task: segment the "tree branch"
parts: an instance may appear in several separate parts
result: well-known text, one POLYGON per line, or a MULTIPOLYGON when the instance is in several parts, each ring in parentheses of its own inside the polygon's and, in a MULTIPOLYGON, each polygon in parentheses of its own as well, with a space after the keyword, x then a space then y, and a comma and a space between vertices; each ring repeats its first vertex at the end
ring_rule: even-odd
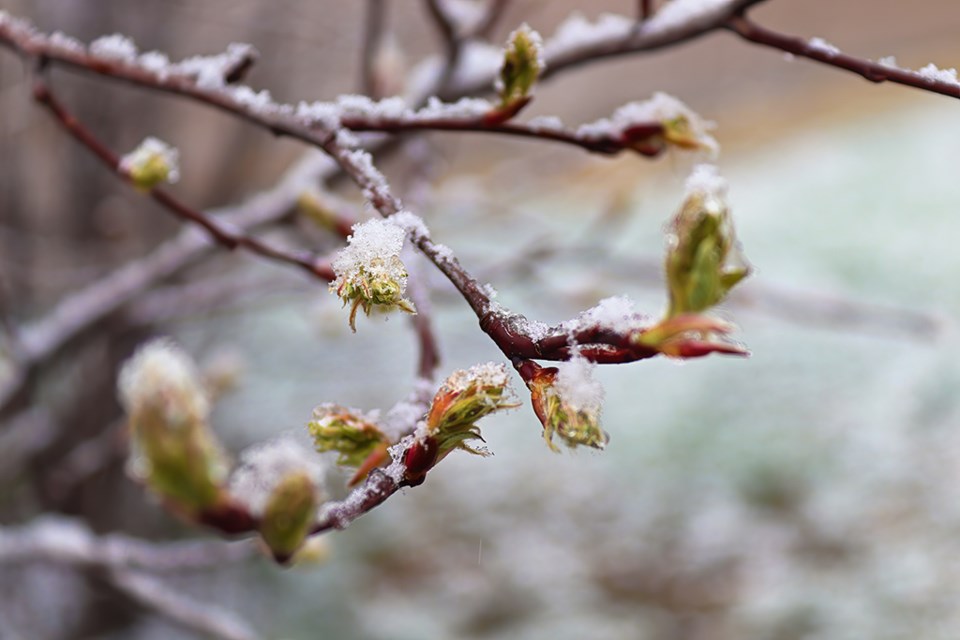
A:
POLYGON ((259 637, 248 624, 234 614, 178 593, 144 572, 176 572, 202 570, 228 563, 243 562, 259 553, 253 541, 227 542, 218 540, 198 542, 155 544, 120 535, 95 536, 86 526, 74 521, 60 518, 45 518, 21 527, 0 529, 0 563, 50 562, 98 572, 126 595, 160 615, 187 628, 225 640, 252 640, 259 637))
POLYGON ((361 75, 360 86, 363 93, 374 98, 378 98, 383 94, 377 76, 377 57, 382 49, 386 14, 385 5, 385 0, 367 0, 364 27, 361 64, 361 75))
POLYGON ((842 52, 831 45, 814 40, 809 40, 777 32, 757 24, 743 15, 735 15, 726 22, 726 28, 747 41, 809 59, 836 68, 854 73, 873 83, 889 82, 919 89, 955 98, 960 98, 960 84, 954 75, 952 80, 937 77, 936 73, 927 74, 856 57, 842 52))
POLYGON ((114 571, 107 572, 106 578, 117 588, 128 597, 165 618, 184 627, 221 640, 256 640, 261 637, 250 625, 235 614, 218 607, 199 602, 193 597, 181 593, 150 576, 134 571, 114 571))
MULTIPOLYGON (((166 191, 156 187, 148 190, 148 195, 174 215, 205 230, 213 240, 229 250, 242 248, 252 253, 271 260, 296 266, 319 279, 329 282, 336 279, 328 260, 317 258, 308 252, 297 252, 276 248, 225 223, 185 204, 166 191)), ((132 185, 132 178, 121 166, 119 156, 97 139, 54 95, 46 82, 38 78, 34 86, 34 97, 37 102, 47 108, 65 130, 89 150, 109 169, 118 177, 132 185)))

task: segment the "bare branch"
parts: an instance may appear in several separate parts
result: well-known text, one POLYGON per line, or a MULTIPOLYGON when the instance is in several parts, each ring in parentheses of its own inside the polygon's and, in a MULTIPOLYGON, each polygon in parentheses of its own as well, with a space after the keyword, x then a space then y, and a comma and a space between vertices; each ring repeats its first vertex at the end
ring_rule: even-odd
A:
POLYGON ((488 0, 486 9, 478 22, 473 27, 470 33, 470 37, 489 39, 498 22, 503 15, 508 5, 510 0, 488 0))
POLYGON ((960 98, 960 84, 954 75, 952 79, 939 78, 935 73, 927 74, 853 56, 842 52, 831 45, 780 33, 762 26, 740 14, 729 19, 726 24, 728 29, 749 42, 783 51, 795 56, 803 57, 836 68, 852 72, 873 83, 889 82, 919 89, 955 98, 960 98))
POLYGON ((181 593, 150 576, 134 571, 112 571, 107 574, 107 579, 127 596, 156 613, 184 627, 221 640, 255 640, 261 636, 254 631, 251 626, 236 615, 221 608, 198 602, 195 598, 181 593))
MULTIPOLYGON (((148 191, 149 196, 176 216, 202 228, 218 243, 228 249, 242 248, 255 254, 275 261, 296 266, 322 280, 331 281, 336 278, 328 261, 316 258, 312 254, 281 249, 269 245, 264 242, 185 204, 166 191, 155 187, 148 191)), ((37 79, 34 89, 34 98, 51 112, 64 129, 89 150, 119 177, 129 183, 133 183, 131 176, 122 168, 119 156, 101 142, 73 115, 59 101, 45 82, 37 79)))
POLYGON ((131 568, 159 572, 176 572, 206 569, 224 563, 245 561, 259 554, 256 547, 251 541, 230 542, 214 540, 168 543, 153 543, 118 534, 96 536, 85 525, 70 519, 50 517, 41 519, 20 527, 0 528, 0 563, 18 563, 44 560, 86 568, 125 569, 131 568))
POLYGON ((462 53, 464 41, 457 22, 445 7, 445 0, 426 0, 426 4, 435 26, 440 35, 444 48, 444 65, 439 82, 439 91, 443 93, 448 86, 459 64, 462 53))
POLYGON ((376 131, 396 134, 417 131, 440 131, 494 134, 535 139, 572 145, 591 152, 607 155, 615 155, 628 150, 650 157, 657 156, 663 151, 662 147, 644 145, 644 141, 663 133, 663 125, 658 122, 639 122, 619 135, 587 135, 562 126, 544 126, 536 122, 530 123, 498 122, 487 117, 421 117, 414 113, 412 117, 371 118, 358 115, 346 115, 341 118, 341 125, 354 131, 376 131))
MULTIPOLYGON (((154 285, 200 259, 215 247, 208 235, 194 227, 189 227, 145 257, 127 264, 87 287, 63 299, 45 317, 19 329, 21 349, 14 378, 0 386, 0 414, 7 408, 23 387, 30 372, 51 358, 88 328, 99 322, 154 285)), ((254 196, 242 205, 206 212, 206 217, 227 221, 236 229, 250 229, 279 220, 289 214, 298 197, 312 178, 332 168, 318 156, 310 156, 294 166, 274 189, 254 196)))
POLYGON ((384 0, 367 0, 363 39, 361 66, 361 78, 360 85, 364 94, 376 98, 383 95, 382 89, 378 80, 376 65, 378 54, 382 51, 386 11, 386 4, 384 0))

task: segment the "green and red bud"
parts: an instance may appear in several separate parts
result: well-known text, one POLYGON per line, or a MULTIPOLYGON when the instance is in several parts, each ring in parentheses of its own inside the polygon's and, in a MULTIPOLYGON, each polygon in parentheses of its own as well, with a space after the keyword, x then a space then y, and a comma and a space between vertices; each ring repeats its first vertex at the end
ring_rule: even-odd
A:
POLYGON ((509 380, 504 366, 488 363, 455 372, 445 381, 436 394, 415 442, 408 448, 404 455, 406 473, 405 480, 409 483, 419 483, 430 469, 451 452, 458 449, 477 455, 487 455, 486 451, 468 444, 472 440, 484 441, 476 422, 491 413, 518 406, 509 390, 509 380))
POLYGON ((295 471, 284 476, 277 484, 270 495, 260 521, 260 535, 278 562, 285 563, 289 561, 305 541, 316 515, 319 499, 315 485, 309 474, 303 471, 295 471))
POLYGON ((165 340, 155 340, 142 347, 123 367, 119 379, 120 396, 127 413, 136 454, 131 468, 142 478, 146 485, 192 517, 224 500, 223 488, 228 472, 228 460, 208 424, 209 404, 200 375, 193 361, 173 343, 165 340))
MULTIPOLYGON (((588 400, 581 400, 572 393, 564 393, 565 384, 558 367, 545 368, 528 361, 521 368, 521 374, 524 378, 531 393, 532 406, 543 427, 543 436, 549 448, 555 452, 561 451, 553 441, 556 436, 569 448, 584 446, 603 450, 609 440, 609 436, 600 426, 601 397, 594 390, 590 390, 592 397, 588 400)), ((589 386, 594 386, 593 381, 583 381, 589 386)))
MULTIPOLYGON (((541 36, 527 25, 523 24, 509 35, 503 61, 497 81, 496 86, 500 99, 500 111, 505 110, 520 103, 526 104, 529 100, 531 90, 545 67, 543 56, 543 46, 541 36)), ((513 114, 520 109, 513 109, 513 114)))

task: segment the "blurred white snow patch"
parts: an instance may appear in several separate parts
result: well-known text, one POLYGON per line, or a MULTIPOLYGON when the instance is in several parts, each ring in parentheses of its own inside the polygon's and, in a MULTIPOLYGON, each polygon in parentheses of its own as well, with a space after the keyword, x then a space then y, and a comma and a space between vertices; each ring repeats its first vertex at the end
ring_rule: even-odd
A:
POLYGON ((285 435, 278 438, 254 445, 240 454, 240 462, 230 478, 229 488, 231 495, 248 509, 254 516, 262 514, 273 491, 282 480, 291 473, 302 472, 307 474, 319 496, 325 495, 324 482, 326 466, 319 455, 302 444, 291 435, 285 435))

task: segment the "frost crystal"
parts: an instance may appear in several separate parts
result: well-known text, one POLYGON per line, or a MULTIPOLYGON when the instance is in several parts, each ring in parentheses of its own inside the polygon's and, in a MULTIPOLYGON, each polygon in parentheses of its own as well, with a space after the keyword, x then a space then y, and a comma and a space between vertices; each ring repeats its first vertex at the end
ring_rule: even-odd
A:
POLYGON ((419 242, 430 237, 429 231, 423 219, 409 211, 403 210, 389 217, 388 221, 393 224, 401 228, 407 234, 408 234, 413 242, 419 242))
POLYGON ((814 50, 825 54, 829 56, 835 56, 841 53, 839 48, 823 39, 815 36, 808 41, 809 46, 814 50))
POLYGON ((636 311, 634 302, 625 296, 614 296, 602 300, 595 306, 581 313, 570 329, 574 331, 578 329, 596 326, 623 334, 639 329, 645 328, 649 323, 648 319, 636 311))
POLYGON ((448 377, 444 384, 446 390, 454 392, 461 392, 473 385, 484 387, 506 387, 510 381, 504 365, 491 362, 475 365, 466 370, 458 370, 448 377))
POLYGON ((899 68, 899 66, 895 57, 896 56, 886 56, 881 58, 877 61, 879 65, 890 68, 897 69, 899 68))
POLYGON ((558 372, 555 385, 557 392, 564 402, 573 410, 596 416, 600 413, 605 395, 602 385, 592 377, 597 365, 578 355, 566 362, 558 364, 558 372))
POLYGON ((251 45, 242 43, 231 43, 225 53, 209 56, 195 56, 184 60, 174 65, 171 71, 177 74, 182 74, 194 77, 198 88, 210 90, 223 88, 226 84, 226 76, 231 69, 242 60, 256 55, 256 51, 251 45))
POLYGON ((412 121, 422 120, 447 119, 473 119, 482 117, 493 109, 493 105, 485 99, 473 98, 462 98, 454 103, 445 103, 436 97, 430 97, 424 107, 409 116, 412 121))
POLYGON ((363 175, 366 181, 363 191, 365 198, 369 201, 374 201, 378 195, 389 194, 389 188, 386 179, 373 163, 372 157, 369 152, 362 149, 356 149, 343 154, 343 159, 353 165, 357 172, 363 175))
POLYGON ((302 472, 308 476, 318 495, 323 495, 325 468, 320 457, 290 436, 286 436, 255 445, 241 453, 239 465, 230 478, 229 490, 232 496, 246 506, 251 513, 257 516, 261 515, 273 491, 284 478, 293 473, 302 472))
POLYGON ((716 13, 726 10, 734 3, 730 0, 672 0, 661 8, 644 26, 645 30, 658 32, 681 28, 692 28, 701 19, 714 19, 716 13))
POLYGON ((158 51, 151 51, 141 55, 138 59, 140 66, 153 73, 162 79, 167 77, 170 67, 170 61, 167 55, 158 51))
POLYGON ((60 49, 76 53, 82 53, 84 49, 84 45, 77 40, 59 31, 56 31, 49 36, 48 40, 49 44, 60 49))
POLYGON ((594 45, 604 41, 620 39, 628 36, 636 25, 636 21, 625 16, 607 13, 601 14, 595 22, 590 21, 578 12, 574 12, 565 21, 560 24, 552 37, 548 39, 545 48, 548 57, 566 54, 570 51, 594 45))
POLYGON ((537 116, 528 121, 527 124, 528 128, 535 132, 560 132, 565 130, 565 126, 560 118, 553 116, 537 116))
POLYGON ((334 130, 340 126, 340 109, 335 105, 331 103, 317 101, 312 103, 300 102, 295 111, 296 117, 305 120, 308 124, 315 125, 319 125, 323 128, 329 130, 334 130))
POLYGON ((942 69, 938 68, 935 64, 931 63, 918 70, 917 73, 925 79, 934 82, 940 82, 957 85, 958 83, 958 76, 956 68, 942 69))
POLYGON ((114 35, 104 36, 92 41, 89 47, 90 53, 100 58, 128 62, 133 62, 137 55, 137 48, 133 41, 128 37, 121 34, 112 34, 114 35))

